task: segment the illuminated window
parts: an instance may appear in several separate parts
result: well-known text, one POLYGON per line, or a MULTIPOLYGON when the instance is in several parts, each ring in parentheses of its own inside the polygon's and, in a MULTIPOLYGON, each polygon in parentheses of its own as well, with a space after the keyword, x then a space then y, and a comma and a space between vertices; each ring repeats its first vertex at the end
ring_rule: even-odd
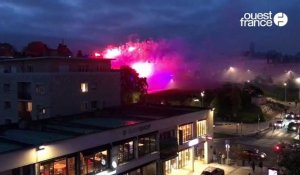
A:
POLYGON ((27 102, 26 107, 26 111, 28 112, 32 112, 32 102, 27 102))
POLYGON ((109 168, 108 157, 108 151, 106 150, 105 150, 98 152, 80 153, 81 163, 80 161, 80 166, 82 171, 81 173, 82 175, 98 173, 106 170, 109 168))
POLYGON ((133 159, 134 159, 134 150, 133 141, 129 141, 127 142, 126 142, 117 146, 118 148, 118 163, 121 163, 129 161, 133 159))
POLYGON ((201 120, 203 121, 197 121, 197 137, 203 136, 207 134, 206 129, 206 120, 201 120))
POLYGON ((88 83, 81 83, 81 92, 85 93, 88 92, 88 83))
POLYGON ((190 124, 182 125, 178 127, 178 129, 179 133, 183 133, 181 134, 177 134, 181 137, 183 138, 179 138, 180 141, 181 139, 183 143, 188 141, 192 139, 192 130, 193 126, 192 128, 192 123, 190 124))

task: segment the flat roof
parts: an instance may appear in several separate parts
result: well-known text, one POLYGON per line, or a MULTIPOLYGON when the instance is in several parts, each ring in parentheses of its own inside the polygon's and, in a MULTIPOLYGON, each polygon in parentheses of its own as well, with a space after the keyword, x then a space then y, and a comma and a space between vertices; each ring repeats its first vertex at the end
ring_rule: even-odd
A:
POLYGON ((147 105, 129 105, 131 106, 109 108, 100 112, 100 115, 94 115, 97 113, 91 113, 72 116, 67 116, 47 119, 39 121, 33 121, 28 128, 21 129, 16 127, 13 127, 3 130, 0 139, 0 154, 5 152, 12 151, 32 146, 36 146, 61 140, 64 140, 88 134, 97 133, 108 130, 123 127, 134 125, 140 123, 189 113, 203 110, 205 109, 191 107, 185 108, 163 106, 161 105, 157 106, 147 105))
POLYGON ((69 57, 51 56, 46 56, 44 57, 30 57, 12 58, 0 58, 0 63, 3 62, 11 62, 16 61, 14 62, 21 61, 47 61, 51 60, 60 61, 96 61, 109 62, 114 59, 97 58, 87 58, 73 57, 69 57))

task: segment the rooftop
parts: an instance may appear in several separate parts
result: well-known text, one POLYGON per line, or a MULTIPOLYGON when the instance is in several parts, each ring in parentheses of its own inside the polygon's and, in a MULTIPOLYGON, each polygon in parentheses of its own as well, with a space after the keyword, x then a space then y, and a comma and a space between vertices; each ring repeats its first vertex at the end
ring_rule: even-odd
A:
POLYGON ((64 140, 88 134, 97 133, 108 130, 127 126, 154 120, 195 112, 204 109, 190 107, 186 108, 170 107, 166 106, 134 105, 129 106, 109 108, 101 111, 73 116, 68 116, 57 118, 52 118, 33 122, 28 124, 28 127, 21 129, 15 126, 8 128, 1 128, 0 147, 0 154, 5 152, 17 150, 27 147, 31 147, 62 140, 64 140))
POLYGON ((87 61, 110 62, 112 59, 93 58, 75 57, 70 57, 52 56, 46 56, 44 57, 28 57, 14 58, 4 57, 6 58, 1 57, 0 59, 0 63, 3 62, 10 62, 27 61, 47 61, 51 60, 62 61, 87 61))

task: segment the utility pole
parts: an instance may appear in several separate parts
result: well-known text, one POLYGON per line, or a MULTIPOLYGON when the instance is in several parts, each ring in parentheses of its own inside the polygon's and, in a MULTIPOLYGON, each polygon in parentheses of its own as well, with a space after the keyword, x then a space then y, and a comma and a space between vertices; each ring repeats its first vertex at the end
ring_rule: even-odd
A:
POLYGON ((259 132, 260 127, 259 129, 259 124, 260 120, 259 113, 258 116, 258 124, 257 129, 259 132))

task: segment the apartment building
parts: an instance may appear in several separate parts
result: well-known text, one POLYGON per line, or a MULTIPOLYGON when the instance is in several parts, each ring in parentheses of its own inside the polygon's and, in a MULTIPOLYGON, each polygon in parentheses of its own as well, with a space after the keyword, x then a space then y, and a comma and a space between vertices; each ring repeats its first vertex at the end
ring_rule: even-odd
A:
POLYGON ((7 59, 3 58, 0 61, 0 125, 8 123, 16 123, 25 120, 36 120, 78 114, 84 112, 99 110, 105 107, 117 106, 120 105, 120 72, 111 70, 111 60, 103 59, 72 58, 60 57, 37 57, 35 58, 11 58, 7 59))

